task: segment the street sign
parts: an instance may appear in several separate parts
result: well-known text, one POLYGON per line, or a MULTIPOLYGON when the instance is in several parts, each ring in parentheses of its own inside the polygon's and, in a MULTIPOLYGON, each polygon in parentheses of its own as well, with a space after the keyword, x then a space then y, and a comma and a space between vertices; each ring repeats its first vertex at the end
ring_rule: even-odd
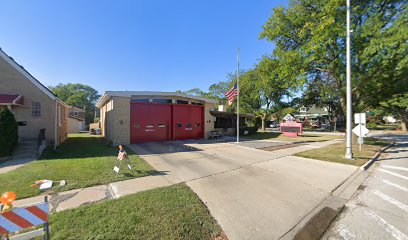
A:
POLYGON ((366 122, 366 113, 356 113, 355 112, 354 117, 355 124, 365 124, 366 122))
POLYGON ((353 133, 360 137, 363 137, 367 135, 369 131, 364 125, 360 124, 358 125, 354 128, 353 127, 353 131, 352 129, 353 133))

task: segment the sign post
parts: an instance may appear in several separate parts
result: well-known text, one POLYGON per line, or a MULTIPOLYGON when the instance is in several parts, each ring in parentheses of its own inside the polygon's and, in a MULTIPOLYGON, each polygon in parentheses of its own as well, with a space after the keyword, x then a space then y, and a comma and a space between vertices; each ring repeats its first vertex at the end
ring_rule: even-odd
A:
POLYGON ((362 144, 364 143, 364 139, 362 138, 368 134, 369 130, 365 127, 366 121, 366 114, 364 113, 355 113, 354 118, 355 124, 359 124, 351 131, 359 137, 358 139, 359 147, 360 152, 361 150, 362 144))

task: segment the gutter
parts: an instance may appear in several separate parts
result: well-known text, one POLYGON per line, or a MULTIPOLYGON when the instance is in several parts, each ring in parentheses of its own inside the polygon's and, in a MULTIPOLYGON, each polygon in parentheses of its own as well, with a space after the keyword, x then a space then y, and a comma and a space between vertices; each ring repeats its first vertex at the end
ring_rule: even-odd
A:
POLYGON ((54 141, 54 150, 55 150, 57 146, 58 130, 58 102, 56 99, 55 104, 55 126, 54 141))

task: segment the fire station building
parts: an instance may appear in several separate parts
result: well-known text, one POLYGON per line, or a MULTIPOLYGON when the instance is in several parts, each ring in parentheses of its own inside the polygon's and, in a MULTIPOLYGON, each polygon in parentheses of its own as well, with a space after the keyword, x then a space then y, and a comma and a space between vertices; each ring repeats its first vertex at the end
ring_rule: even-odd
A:
POLYGON ((214 109, 215 100, 208 99, 176 92, 157 92, 135 91, 107 91, 101 97, 96 105, 100 110, 100 124, 102 135, 107 139, 112 141, 113 145, 175 140, 195 139, 206 138, 214 128, 215 117, 212 116, 210 112, 214 109))

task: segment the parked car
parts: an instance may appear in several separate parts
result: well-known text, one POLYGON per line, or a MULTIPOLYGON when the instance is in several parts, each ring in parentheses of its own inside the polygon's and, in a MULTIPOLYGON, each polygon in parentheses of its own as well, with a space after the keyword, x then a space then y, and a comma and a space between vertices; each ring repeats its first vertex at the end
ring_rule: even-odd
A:
POLYGON ((280 127, 280 126, 279 122, 271 122, 269 125, 270 128, 276 128, 280 127))

